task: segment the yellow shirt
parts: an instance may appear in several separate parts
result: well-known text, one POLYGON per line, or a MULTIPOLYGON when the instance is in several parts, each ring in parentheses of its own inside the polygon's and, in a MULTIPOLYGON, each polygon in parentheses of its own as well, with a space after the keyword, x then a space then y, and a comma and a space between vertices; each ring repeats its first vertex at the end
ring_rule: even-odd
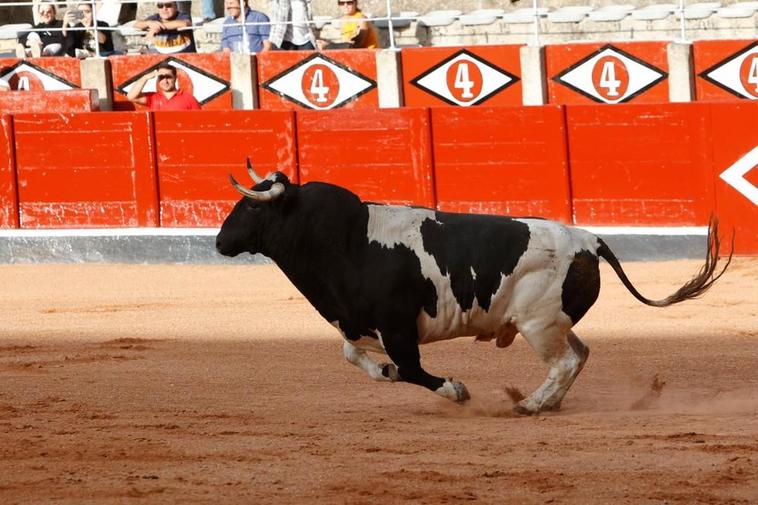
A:
MULTIPOLYGON (((344 42, 349 42, 360 32, 360 20, 367 18, 359 9, 354 14, 341 17, 341 34, 344 42)), ((362 45, 356 45, 355 48, 378 48, 378 38, 376 30, 372 23, 368 22, 367 25, 367 34, 362 45)))

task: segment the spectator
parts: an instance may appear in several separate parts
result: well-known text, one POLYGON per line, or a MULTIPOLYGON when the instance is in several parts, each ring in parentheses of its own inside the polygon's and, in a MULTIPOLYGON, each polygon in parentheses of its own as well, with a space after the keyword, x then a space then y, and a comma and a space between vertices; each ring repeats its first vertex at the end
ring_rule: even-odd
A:
POLYGON ((150 51, 163 54, 192 53, 196 52, 194 37, 191 27, 192 19, 188 14, 178 13, 176 1, 159 2, 155 3, 159 13, 147 17, 144 21, 139 21, 134 24, 134 28, 147 31, 148 36, 152 43, 150 51))
POLYGON ((356 48, 378 48, 378 39, 377 32, 373 24, 367 20, 366 15, 357 7, 357 0, 338 0, 338 4, 341 10, 342 16, 340 19, 341 23, 341 28, 342 42, 349 44, 349 47, 356 48))
MULTIPOLYGON (((229 12, 230 16, 225 19, 221 39, 221 49, 226 52, 241 52, 243 41, 243 34, 241 25, 242 21, 242 16, 240 8, 240 0, 225 0, 225 9, 229 12)), ((266 24, 252 24, 245 26, 248 41, 249 51, 255 53, 270 50, 272 43, 268 40, 270 31, 270 25, 266 24)), ((269 18, 264 14, 249 8, 248 0, 244 0, 245 18, 245 23, 269 23, 269 18)))
POLYGON ((196 99, 189 93, 177 88, 177 69, 165 61, 157 66, 156 70, 141 77, 129 90, 127 97, 131 102, 146 106, 152 111, 168 111, 197 110, 201 108, 196 99), (147 82, 153 78, 156 79, 156 92, 143 93, 143 89, 147 82))
MULTIPOLYGON (((62 28, 62 21, 56 19, 56 6, 50 3, 44 2, 39 4, 38 9, 38 14, 40 18, 40 22, 35 24, 33 28, 42 31, 24 32, 19 33, 16 49, 16 56, 23 59, 27 56, 37 57, 44 56, 61 56, 65 54, 67 49, 65 37, 61 31, 54 31, 52 30, 62 28)), ((71 54, 73 54, 73 48, 71 48, 71 54)))
POLYGON ((215 4, 214 0, 202 0, 201 5, 201 12, 204 22, 212 21, 212 20, 216 19, 215 4))
MULTIPOLYGON (((88 3, 78 3, 75 10, 68 10, 64 16, 63 23, 63 32, 66 37, 68 44, 74 48, 74 56, 84 58, 97 55, 95 40, 95 33, 97 37, 99 46, 99 54, 103 56, 113 54, 114 48, 112 34, 110 30, 99 30, 95 31, 89 30, 67 30, 68 27, 77 28, 91 28, 93 25, 93 15, 92 4, 88 3)), ((97 27, 102 28, 109 28, 109 26, 105 21, 97 20, 97 27)))
POLYGON ((312 29, 311 0, 272 0, 272 18, 273 24, 269 38, 272 45, 284 50, 314 50, 316 46, 316 40, 312 29))

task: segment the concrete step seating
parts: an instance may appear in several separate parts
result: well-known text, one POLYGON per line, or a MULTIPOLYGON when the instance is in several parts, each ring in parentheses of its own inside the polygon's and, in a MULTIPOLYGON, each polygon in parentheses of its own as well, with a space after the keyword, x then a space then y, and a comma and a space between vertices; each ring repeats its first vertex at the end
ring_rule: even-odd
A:
MULTIPOLYGON (((743 23, 742 19, 756 16, 758 9, 758 1, 752 0, 727 4, 720 2, 696 2, 687 4, 681 13, 679 4, 674 2, 656 3, 644 6, 638 6, 631 3, 624 3, 595 6, 577 5, 560 7, 552 10, 546 7, 538 7, 537 14, 540 22, 571 25, 590 21, 596 23, 619 23, 629 18, 634 21, 661 21, 673 16, 678 20, 683 16, 685 20, 704 20, 713 16, 728 20, 734 19, 733 23, 743 23)), ((398 11, 391 15, 393 29, 402 31, 416 25, 431 29, 442 29, 456 23, 461 27, 483 27, 497 23, 502 26, 534 23, 535 12, 530 6, 508 10, 498 8, 473 10, 469 12, 458 10, 433 10, 423 13, 412 11, 398 11)), ((118 25, 117 21, 121 8, 120 0, 104 0, 98 11, 98 18, 105 21, 127 39, 130 47, 137 44, 144 32, 133 28, 134 21, 118 25)), ((205 46, 201 50, 205 52, 216 50, 225 18, 220 17, 205 23, 199 18, 193 18, 194 28, 205 46)), ((29 23, 0 25, 0 52, 10 50, 18 32, 32 28, 29 23)), ((331 16, 314 16, 314 24, 317 29, 339 29, 339 20, 331 16)), ((378 19, 374 24, 381 30, 387 30, 389 26, 388 19, 378 19)), ((378 18, 386 16, 380 13, 373 16, 378 18)))

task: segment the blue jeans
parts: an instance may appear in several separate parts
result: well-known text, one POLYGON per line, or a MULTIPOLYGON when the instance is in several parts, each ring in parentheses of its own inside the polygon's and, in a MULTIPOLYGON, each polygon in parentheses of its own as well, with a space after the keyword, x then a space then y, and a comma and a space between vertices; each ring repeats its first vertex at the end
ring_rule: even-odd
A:
POLYGON ((202 17, 205 19, 216 19, 216 15, 215 11, 214 0, 202 0, 201 7, 202 17))

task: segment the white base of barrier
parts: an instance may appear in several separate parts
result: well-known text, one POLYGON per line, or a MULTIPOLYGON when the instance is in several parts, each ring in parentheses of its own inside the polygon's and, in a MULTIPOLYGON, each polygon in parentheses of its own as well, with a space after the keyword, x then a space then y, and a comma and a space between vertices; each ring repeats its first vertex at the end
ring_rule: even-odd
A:
MULTIPOLYGON (((267 257, 244 254, 234 258, 223 257, 215 251, 215 238, 218 228, 120 228, 116 229, 86 229, 0 230, 0 263, 199 263, 244 264, 271 262, 267 257)), ((692 258, 705 258, 707 227, 581 227, 601 236, 621 260, 662 260, 692 258)))

